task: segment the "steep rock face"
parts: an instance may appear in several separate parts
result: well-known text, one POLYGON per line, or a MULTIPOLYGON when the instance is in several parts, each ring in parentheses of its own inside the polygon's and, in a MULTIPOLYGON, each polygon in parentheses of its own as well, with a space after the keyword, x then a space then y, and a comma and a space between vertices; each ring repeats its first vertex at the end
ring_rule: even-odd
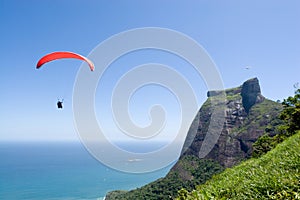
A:
MULTIPOLYGON (((225 122, 218 141, 210 152, 205 158, 216 161, 225 167, 230 167, 251 156, 252 150, 252 145, 258 138, 264 134, 266 128, 278 115, 281 109, 281 105, 266 99, 261 95, 260 90, 259 82, 257 78, 246 81, 242 86, 236 88, 225 90, 227 97, 225 111, 225 122)), ((199 122, 196 135, 193 141, 186 149, 182 156, 191 155, 197 156, 199 157, 202 144, 207 133, 212 111, 215 107, 211 106, 210 102, 210 98, 214 98, 219 95, 219 91, 211 91, 207 93, 208 99, 201 108, 198 114, 199 122)), ((189 135, 186 139, 190 139, 189 135)))
POLYGON ((264 98, 261 96, 261 92, 258 79, 256 78, 255 78, 247 81, 243 84, 241 92, 243 106, 244 106, 246 112, 249 113, 249 111, 254 104, 257 103, 261 102, 264 98))

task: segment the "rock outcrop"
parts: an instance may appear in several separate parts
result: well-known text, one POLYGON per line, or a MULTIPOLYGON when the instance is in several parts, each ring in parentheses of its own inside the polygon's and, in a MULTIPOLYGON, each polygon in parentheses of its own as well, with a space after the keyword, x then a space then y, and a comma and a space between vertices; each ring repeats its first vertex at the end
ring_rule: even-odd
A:
POLYGON ((254 104, 262 102, 264 98, 262 97, 258 79, 256 78, 255 78, 247 81, 243 84, 241 92, 242 99, 242 103, 246 113, 250 113, 249 112, 251 108, 254 104))
MULTIPOLYGON (((252 145, 258 138, 264 134, 266 128, 278 115, 281 109, 281 105, 272 101, 265 99, 261 94, 259 82, 257 78, 254 78, 247 81, 240 87, 229 89, 225 91, 227 96, 225 110, 225 121, 223 129, 217 142, 210 153, 205 158, 211 159, 216 161, 225 167, 230 167, 251 156, 252 150, 252 145)), ((196 135, 193 141, 189 147, 185 147, 186 149, 182 156, 191 155, 199 156, 199 152, 203 143, 205 137, 208 132, 208 128, 210 121, 212 110, 217 109, 210 105, 210 98, 215 98, 221 93, 218 91, 210 91, 207 93, 208 99, 200 110, 198 114, 200 118, 196 135)))

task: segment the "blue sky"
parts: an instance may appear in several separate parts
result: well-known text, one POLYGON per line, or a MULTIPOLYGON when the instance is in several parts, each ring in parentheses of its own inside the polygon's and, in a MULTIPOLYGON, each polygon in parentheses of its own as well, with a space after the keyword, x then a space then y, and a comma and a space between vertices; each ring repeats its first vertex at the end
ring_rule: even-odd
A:
MULTIPOLYGON (((293 84, 300 81, 300 1, 207 1, 133 1, 60 1, 56 0, 48 1, 11 1, 1 0, 0 5, 1 43, 0 91, 1 90, 0 140, 77 140, 78 136, 74 127, 72 109, 72 91, 77 72, 82 62, 75 60, 66 60, 50 63, 41 70, 35 70, 36 63, 41 56, 53 51, 71 51, 87 55, 101 42, 113 35, 129 29, 145 27, 159 27, 172 29, 183 33, 191 37, 204 47, 216 64, 221 74, 225 87, 234 87, 253 77, 259 78, 263 95, 273 100, 281 100, 286 97, 293 94, 293 84), (65 97, 65 110, 56 110, 56 99, 65 97), (251 66, 250 70, 245 70, 245 66, 251 66)), ((202 93, 199 97, 199 103, 203 102, 206 92, 203 86, 198 86, 202 93)), ((175 64, 174 60, 167 56, 162 59, 170 63, 175 64)), ((136 63, 141 63, 149 58, 142 58, 136 63)))

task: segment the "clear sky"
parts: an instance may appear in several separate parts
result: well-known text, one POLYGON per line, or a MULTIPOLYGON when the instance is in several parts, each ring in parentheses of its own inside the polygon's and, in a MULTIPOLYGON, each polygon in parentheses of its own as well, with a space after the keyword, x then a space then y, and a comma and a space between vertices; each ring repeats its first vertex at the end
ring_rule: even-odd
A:
MULTIPOLYGON (((159 27, 172 29, 183 33, 191 37, 204 47, 218 67, 226 88, 238 86, 248 79, 254 77, 258 77, 260 82, 263 96, 273 100, 281 100, 293 94, 293 84, 300 81, 300 2, 296 0, 292 1, 257 0, 245 1, 224 1, 206 0, 176 1, 166 0, 142 1, 138 0, 126 1, 83 1, 76 0, 26 1, 0 0, 1 47, 0 88, 1 93, 0 116, 0 140, 77 140, 78 136, 74 127, 72 108, 72 91, 77 72, 82 62, 75 60, 54 61, 41 70, 35 70, 36 63, 41 56, 53 51, 73 51, 87 56, 98 44, 113 35, 129 29, 145 27, 159 27), (65 110, 56 110, 56 98, 64 98, 65 110), (247 65, 251 68, 246 70, 247 65)), ((201 88, 204 97, 207 92, 201 88)), ((170 58, 170 63, 177 63, 170 58)), ((199 98, 200 105, 204 99, 199 98)), ((144 61, 142 55, 140 62, 144 61)))

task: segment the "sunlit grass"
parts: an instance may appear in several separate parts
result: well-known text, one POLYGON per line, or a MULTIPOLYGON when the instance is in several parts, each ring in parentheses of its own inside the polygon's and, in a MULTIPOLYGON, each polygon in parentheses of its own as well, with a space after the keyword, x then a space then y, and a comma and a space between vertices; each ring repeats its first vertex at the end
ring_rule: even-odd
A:
POLYGON ((198 186, 196 190, 188 194, 184 189, 179 192, 181 196, 177 199, 185 199, 187 200, 196 199, 200 200, 205 199, 300 199, 300 132, 299 132, 293 136, 292 136, 265 155, 257 159, 250 159, 235 167, 226 170, 222 173, 215 176, 203 185, 198 186))

